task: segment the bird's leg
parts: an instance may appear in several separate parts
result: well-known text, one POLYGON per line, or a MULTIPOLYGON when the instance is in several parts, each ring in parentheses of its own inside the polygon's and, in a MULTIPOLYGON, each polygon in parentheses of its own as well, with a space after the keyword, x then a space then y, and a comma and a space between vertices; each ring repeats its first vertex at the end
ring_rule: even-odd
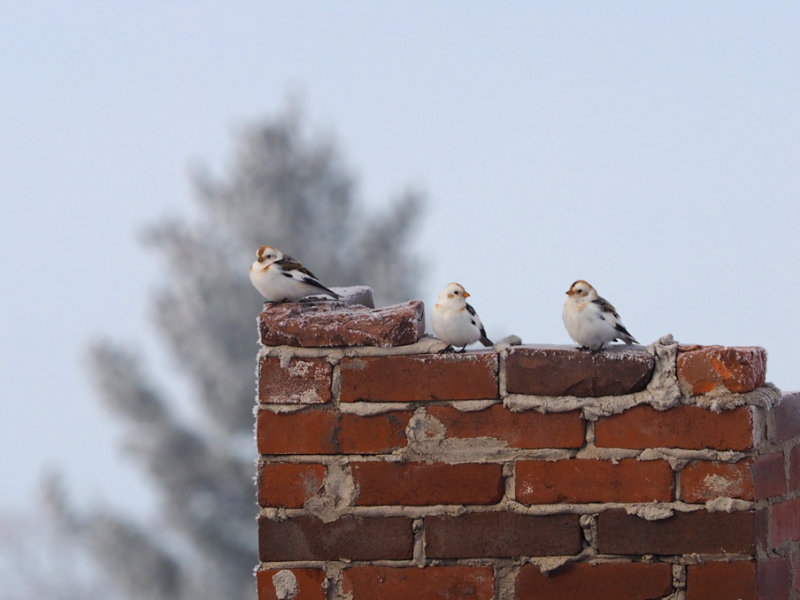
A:
POLYGON ((462 350, 460 350, 456 352, 460 354, 465 352, 466 346, 465 344, 461 349, 462 350))

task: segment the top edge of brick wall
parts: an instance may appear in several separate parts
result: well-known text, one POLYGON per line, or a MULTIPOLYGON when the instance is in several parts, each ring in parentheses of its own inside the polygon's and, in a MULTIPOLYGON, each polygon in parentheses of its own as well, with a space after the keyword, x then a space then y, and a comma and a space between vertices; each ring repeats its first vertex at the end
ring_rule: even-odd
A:
MULTIPOLYGON (((360 295, 345 296, 341 302, 312 300, 306 302, 266 303, 259 316, 261 343, 266 346, 287 346, 325 349, 366 347, 394 348, 418 343, 425 336, 424 303, 416 300, 377 309, 355 303, 364 296, 362 288, 358 288, 360 295)), ((573 346, 557 345, 523 345, 508 347, 507 392, 513 393, 548 396, 570 395, 584 397, 631 394, 644 389, 650 381, 655 364, 654 356, 643 346, 614 345, 599 353, 579 352, 573 346)), ((767 352, 761 347, 726 347, 718 345, 678 345, 676 372, 681 389, 686 397, 705 394, 720 387, 734 393, 745 393, 765 384, 767 352)))
POLYGON ((708 393, 720 386, 733 393, 745 393, 765 385, 767 362, 767 353, 764 348, 755 346, 726 347, 718 345, 679 345, 677 359, 677 377, 683 394, 688 397, 708 393))

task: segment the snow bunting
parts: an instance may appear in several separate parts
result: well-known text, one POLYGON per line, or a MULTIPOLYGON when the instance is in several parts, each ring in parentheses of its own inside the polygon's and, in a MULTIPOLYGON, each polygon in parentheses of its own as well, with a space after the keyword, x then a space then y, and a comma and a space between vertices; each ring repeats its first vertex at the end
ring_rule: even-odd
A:
POLYGON ((480 340, 485 347, 494 345, 487 337, 483 326, 473 307, 465 301, 470 295, 459 283, 449 283, 439 295, 438 302, 434 305, 431 317, 431 322, 435 335, 443 341, 454 347, 461 346, 462 353, 467 345, 480 340))
POLYGON ((598 295, 594 287, 582 279, 574 282, 566 293, 568 297, 565 302, 562 315, 565 327, 571 338, 576 342, 581 345, 581 349, 588 349, 594 352, 601 350, 604 344, 616 340, 622 340, 627 344, 638 343, 623 325, 613 305, 598 295))
POLYGON ((326 294, 337 299, 341 296, 321 284, 316 277, 298 261, 278 250, 269 246, 260 246, 257 251, 257 258, 251 265, 249 274, 251 282, 260 293, 271 302, 296 301, 309 295, 326 294))

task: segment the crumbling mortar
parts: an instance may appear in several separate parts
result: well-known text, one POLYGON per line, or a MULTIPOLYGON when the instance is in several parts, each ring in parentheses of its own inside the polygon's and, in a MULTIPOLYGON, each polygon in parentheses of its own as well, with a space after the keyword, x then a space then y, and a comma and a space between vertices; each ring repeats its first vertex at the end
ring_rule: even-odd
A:
POLYGON ((521 565, 513 564, 494 564, 495 580, 495 600, 515 600, 516 589, 516 579, 521 565))
MULTIPOLYGON (((433 516, 458 516, 477 513, 504 512, 533 516, 545 516, 571 514, 594 516, 610 510, 625 510, 627 514, 633 515, 646 520, 661 520, 671 517, 675 512, 687 513, 705 510, 732 512, 748 511, 758 508, 756 503, 730 499, 725 499, 720 503, 691 504, 680 501, 641 503, 623 503, 615 502, 578 504, 572 503, 526 505, 504 498, 500 502, 489 505, 442 504, 419 506, 395 505, 367 506, 356 506, 339 503, 335 512, 336 519, 346 516, 351 517, 384 517, 401 516, 413 519, 425 518, 433 516)), ((261 507, 259 515, 274 520, 283 520, 316 513, 307 507, 301 508, 287 508, 261 507)), ((329 517, 335 513, 323 513, 329 517)))
POLYGON ((421 567, 425 566, 426 560, 426 545, 424 519, 420 518, 416 518, 412 523, 413 541, 413 561, 417 567, 421 567))
POLYGON ((597 514, 586 514, 580 516, 579 522, 581 527, 586 548, 592 548, 596 553, 597 527, 597 514))
POLYGON ((435 338, 428 336, 424 336, 417 343, 400 346, 386 347, 372 346, 330 347, 310 347, 282 345, 278 346, 266 346, 262 345, 257 355, 259 359, 263 357, 277 357, 281 359, 282 366, 292 358, 311 358, 326 359, 332 364, 338 364, 342 358, 381 356, 400 356, 418 354, 438 354, 447 348, 447 344, 435 338))
POLYGON ((547 396, 512 394, 503 395, 504 407, 516 412, 535 410, 544 413, 581 410, 584 419, 591 421, 621 413, 635 406, 646 404, 662 412, 680 405, 697 406, 717 413, 746 405, 770 410, 781 400, 781 391, 769 382, 759 389, 744 393, 732 393, 721 387, 701 396, 687 396, 681 393, 676 374, 677 344, 670 335, 666 335, 647 347, 647 351, 654 357, 654 368, 650 381, 644 390, 627 395, 592 397, 560 396, 547 396))
POLYGON ((504 441, 485 437, 472 438, 458 438, 432 439, 411 443, 406 447, 384 454, 259 454, 258 465, 274 462, 299 463, 320 463, 329 464, 341 459, 351 462, 423 462, 451 464, 480 463, 509 463, 524 460, 535 460, 552 462, 571 459, 584 460, 592 459, 609 461, 615 464, 622 460, 632 458, 642 461, 665 460, 674 470, 679 471, 692 461, 709 461, 734 464, 753 454, 744 452, 711 450, 690 450, 671 448, 626 449, 587 447, 579 450, 554 448, 534 449, 510 448, 504 441))
POLYGON ((594 421, 588 420, 583 420, 585 431, 585 443, 584 448, 587 449, 591 447, 594 447, 596 439, 595 429, 595 425, 594 421))
POLYGON ((504 492, 502 500, 508 502, 516 500, 515 495, 516 486, 515 467, 515 462, 508 462, 503 464, 503 469, 502 473, 504 478, 504 492))
POLYGON ((341 411, 340 401, 341 389, 341 376, 340 367, 337 362, 332 368, 332 373, 330 386, 332 402, 334 409, 341 411))
POLYGON ((614 464, 618 464, 620 460, 633 458, 637 460, 642 451, 635 449, 599 448, 592 444, 583 448, 576 453, 575 458, 582 460, 601 460, 608 461, 614 464))

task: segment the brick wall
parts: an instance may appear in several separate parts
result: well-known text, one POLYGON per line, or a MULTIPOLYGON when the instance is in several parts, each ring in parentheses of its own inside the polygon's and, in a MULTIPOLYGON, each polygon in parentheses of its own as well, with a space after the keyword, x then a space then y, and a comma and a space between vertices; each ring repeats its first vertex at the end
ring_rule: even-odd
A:
POLYGON ((422 303, 412 302, 379 310, 330 302, 267 306, 259 317, 262 346, 258 361, 258 404, 256 415, 259 555, 258 600, 529 599, 800 599, 800 394, 785 395, 764 381, 767 360, 763 349, 676 345, 668 336, 647 348, 627 347, 594 355, 567 347, 515 345, 512 338, 488 351, 440 354, 444 344, 423 336, 422 303))

